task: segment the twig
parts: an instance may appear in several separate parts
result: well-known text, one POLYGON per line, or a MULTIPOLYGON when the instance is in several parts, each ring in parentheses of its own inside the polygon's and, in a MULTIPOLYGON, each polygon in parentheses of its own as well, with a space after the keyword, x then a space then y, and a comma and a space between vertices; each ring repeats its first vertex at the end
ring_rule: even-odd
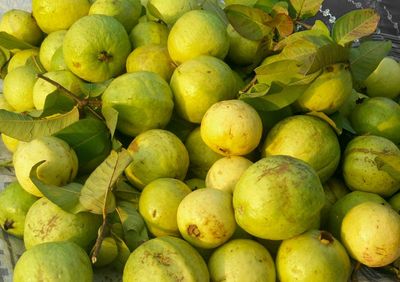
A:
POLYGON ((106 235, 107 220, 107 216, 104 216, 104 213, 103 216, 103 222, 100 228, 100 232, 93 247, 91 254, 91 260, 94 265, 97 261, 97 257, 99 253, 102 243, 106 235))
POLYGON ((307 24, 300 21, 297 21, 296 19, 295 23, 309 30, 313 29, 312 28, 312 26, 307 24))
POLYGON ((240 91, 242 92, 246 92, 252 87, 256 84, 257 80, 257 76, 254 76, 254 78, 240 91))

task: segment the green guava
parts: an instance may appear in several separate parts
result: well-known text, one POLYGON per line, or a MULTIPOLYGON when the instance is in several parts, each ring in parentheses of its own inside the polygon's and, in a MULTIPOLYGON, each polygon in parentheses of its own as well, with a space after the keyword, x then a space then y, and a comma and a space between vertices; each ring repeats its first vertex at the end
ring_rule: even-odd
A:
POLYGON ((124 72, 126 59, 131 51, 131 47, 128 35, 122 24, 117 20, 112 17, 104 15, 88 15, 76 21, 70 28, 64 38, 63 47, 64 59, 69 70, 79 77, 90 82, 101 82, 117 76, 124 72))
POLYGON ((78 166, 78 160, 75 152, 66 142, 58 138, 50 136, 45 137, 41 137, 28 142, 19 144, 17 149, 13 156, 13 163, 17 180, 26 191, 38 197, 42 197, 43 195, 30 179, 31 170, 39 162, 44 160, 45 162, 39 165, 36 170, 36 177, 44 183, 59 186, 65 185, 73 180, 77 174, 78 166))
POLYGON ((185 179, 189 164, 189 155, 183 143, 173 134, 165 130, 159 129, 152 129, 139 134, 131 143, 128 148, 128 150, 133 160, 129 166, 125 169, 125 174, 128 179, 136 188, 141 189, 152 181, 159 178, 175 178, 181 180, 185 179))
POLYGON ((182 239, 169 236, 165 236, 149 240, 144 243, 131 253, 123 271, 123 282, 131 282, 135 281, 150 282, 158 281, 162 282, 171 281, 188 281, 209 282, 209 274, 206 263, 197 251, 188 243, 182 239))
POLYGON ((391 208, 390 205, 373 202, 364 202, 351 209, 344 217, 341 228, 341 237, 343 243, 351 257, 363 264, 369 267, 381 267, 386 266, 393 262, 400 257, 400 215, 391 208))
POLYGON ((102 221, 101 216, 86 212, 82 212, 74 214, 66 212, 46 198, 41 198, 33 204, 26 215, 24 230, 24 243, 27 250, 37 245, 47 242, 72 241, 87 251, 90 251, 97 237, 97 233, 102 221))
POLYGON ((242 36, 234 29, 232 25, 228 25, 227 30, 228 35, 230 40, 230 46, 227 58, 232 63, 240 66, 244 66, 249 65, 255 62, 256 56, 260 43, 260 41, 256 41, 248 39, 242 36))
POLYGON ((261 119, 256 110, 248 104, 240 100, 228 100, 215 103, 206 112, 201 122, 200 130, 203 141, 214 151, 225 156, 244 155, 248 154, 254 150, 260 143, 263 128, 261 119))
POLYGON ((120 76, 113 80, 102 95, 102 108, 113 107, 118 113, 118 118, 117 129, 123 133, 130 136, 135 136, 150 129, 160 128, 164 128, 171 118, 174 105, 172 93, 168 83, 155 73, 150 72, 140 71, 141 72, 129 73, 120 76))
POLYGON ((370 134, 384 137, 390 140, 396 144, 400 144, 400 105, 391 99, 383 97, 375 97, 363 100, 360 104, 357 105, 350 116, 351 125, 358 135, 363 135, 370 134))
POLYGON ((255 281, 276 282, 276 277, 275 264, 268 250, 258 243, 252 240, 246 239, 229 240, 230 241, 216 249, 211 256, 208 263, 211 281, 255 281))
POLYGON ((1 204, 0 209, 0 226, 4 231, 17 237, 22 238, 24 233, 24 229, 25 219, 27 212, 34 202, 39 199, 28 193, 22 188, 18 182, 12 182, 5 187, 0 193, 0 200, 1 204))
POLYGON ((184 181, 192 191, 193 190, 204 188, 206 187, 205 181, 204 179, 196 178, 191 178, 184 181))
POLYGON ((364 82, 364 84, 367 89, 366 91, 368 96, 373 97, 385 97, 395 99, 400 93, 400 82, 397 80, 400 75, 400 66, 398 62, 394 59, 389 57, 385 57, 379 64, 378 66, 370 75, 364 82))
POLYGON ((97 259, 94 265, 96 267, 103 267, 109 265, 117 258, 118 254, 118 247, 116 242, 114 238, 110 237, 107 237, 103 239, 99 252, 96 258, 97 259))
POLYGON ((194 176, 203 179, 205 179, 208 171, 215 162, 219 159, 223 157, 222 155, 215 152, 208 147, 201 138, 200 127, 197 127, 190 133, 185 142, 185 146, 188 152, 190 161, 189 168, 189 172, 194 176))
POLYGON ((35 56, 39 55, 39 51, 36 49, 26 49, 24 50, 18 51, 13 55, 8 63, 7 70, 9 72, 18 67, 23 66, 27 63, 28 59, 34 56, 35 56))
POLYGON ((70 281, 93 282, 93 272, 90 260, 84 250, 77 245, 71 242, 50 242, 38 245, 24 252, 17 262, 13 274, 13 281, 17 282, 36 281, 70 281))
POLYGON ((169 235, 178 237, 180 235, 177 223, 177 210, 179 205, 183 198, 191 192, 191 189, 183 182, 177 179, 171 178, 159 178, 146 185, 141 194, 139 200, 139 211, 145 221, 150 232, 157 237, 169 235))
POLYGON ((370 192, 378 194, 384 197, 391 196, 400 189, 400 182, 395 179, 385 171, 380 169, 380 165, 376 160, 376 158, 382 155, 390 155, 400 159, 400 150, 393 142, 386 138, 372 135, 367 136, 360 136, 353 138, 347 145, 344 154, 342 172, 343 170, 343 176, 347 186, 352 190, 370 192))
POLYGON ((343 245, 327 231, 311 230, 310 231, 283 241, 279 248, 276 260, 277 271, 279 280, 283 282, 288 281, 343 282, 349 281, 352 270, 350 259, 343 245))
POLYGON ((167 42, 169 31, 166 25, 164 24, 151 21, 145 22, 139 22, 131 31, 129 35, 130 40, 133 48, 134 49, 141 46, 149 44, 156 44, 160 45, 167 46, 167 42))
POLYGON ((247 232, 259 238, 274 240, 280 240, 287 239, 300 234, 311 228, 320 217, 320 212, 325 202, 325 197, 322 185, 317 174, 313 168, 302 160, 287 156, 270 156, 257 161, 252 165, 243 173, 238 182, 233 193, 233 204, 237 223, 247 232))
POLYGON ((220 59, 209 56, 200 56, 187 61, 176 68, 171 78, 170 85, 174 94, 175 108, 178 114, 184 119, 193 123, 200 123, 206 111, 214 104, 219 101, 233 99, 235 98, 238 90, 234 73, 228 65, 220 59))
POLYGON ((232 194, 221 190, 210 188, 205 188, 196 190, 187 195, 181 202, 178 207, 177 214, 177 221, 179 230, 183 238, 194 246, 206 249, 209 249, 217 247, 228 241, 233 234, 236 228, 236 224, 232 204, 232 194))
POLYGON ((342 105, 338 110, 338 111, 341 115, 345 117, 349 117, 358 104, 362 102, 364 99, 369 98, 368 96, 358 92, 357 91, 353 89, 351 94, 350 96, 342 105))
POLYGON ((149 0, 147 4, 147 9, 150 15, 157 19, 161 20, 168 25, 173 26, 178 19, 183 15, 191 10, 199 8, 197 0, 149 0))
POLYGON ((288 155, 302 160, 306 162, 316 170, 322 182, 328 180, 334 173, 340 161, 340 147, 337 135, 327 123, 319 118, 306 115, 296 115, 285 119, 277 123, 268 133, 262 148, 262 152, 263 156, 280 155, 288 155))
POLYGON ((168 38, 168 50, 171 57, 175 63, 180 64, 186 61, 202 55, 208 55, 216 57, 223 60, 229 51, 229 38, 224 23, 212 12, 205 10, 193 10, 186 13, 178 19, 171 29, 168 38))
POLYGON ((389 200, 389 203, 392 207, 397 213, 400 213, 400 193, 396 193, 396 194, 392 196, 389 200))
POLYGON ((67 32, 66 30, 58 30, 47 35, 43 41, 40 47, 39 52, 39 56, 40 62, 44 68, 48 71, 51 71, 51 67, 52 59, 55 54, 56 51, 61 47, 62 47, 65 36, 67 32))

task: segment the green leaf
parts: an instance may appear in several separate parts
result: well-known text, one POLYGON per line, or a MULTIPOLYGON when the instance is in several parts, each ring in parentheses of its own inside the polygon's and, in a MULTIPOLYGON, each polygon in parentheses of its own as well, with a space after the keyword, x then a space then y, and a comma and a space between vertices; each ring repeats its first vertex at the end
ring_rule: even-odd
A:
POLYGON ((164 22, 162 15, 156 7, 149 1, 146 6, 146 8, 148 12, 149 13, 154 17, 163 21, 164 22))
POLYGON ((311 30, 316 31, 317 31, 322 34, 328 37, 330 36, 330 31, 328 27, 324 22, 320 20, 316 20, 313 25, 311 30))
POLYGON ((124 231, 125 237, 125 241, 131 250, 133 250, 141 244, 149 239, 145 223, 142 217, 132 203, 124 201, 120 201, 117 206, 116 210, 121 220, 124 231))
POLYGON ((48 71, 44 68, 39 59, 39 57, 38 55, 34 55, 34 56, 29 57, 26 62, 26 65, 34 67, 37 72, 38 73, 43 74, 47 72, 48 71))
POLYGON ((86 181, 81 191, 80 202, 86 209, 95 214, 102 214, 104 209, 107 213, 114 212, 116 205, 115 196, 113 195, 112 190, 117 180, 123 173, 125 168, 129 165, 132 160, 127 150, 122 150, 121 152, 111 151, 110 155, 92 172, 86 181))
POLYGON ((227 26, 229 23, 229 22, 224 11, 216 2, 220 2, 219 1, 205 0, 202 5, 202 9, 205 10, 209 11, 213 13, 227 26))
POLYGON ((9 60, 11 56, 11 55, 10 51, 0 46, 0 69, 4 67, 6 65, 9 60))
POLYGON ((342 131, 343 129, 351 133, 356 134, 355 130, 352 127, 350 122, 348 118, 343 115, 340 111, 338 111, 336 112, 330 116, 330 118, 334 123, 338 129, 342 131))
POLYGON ((0 32, 0 46, 6 49, 11 51, 29 49, 36 49, 36 47, 25 42, 5 32, 0 32))
POLYGON ((271 27, 267 26, 267 23, 272 20, 272 17, 270 16, 262 10, 246 6, 233 4, 225 8, 225 12, 230 23, 237 32, 242 36, 248 39, 256 41, 260 40, 272 31, 271 27))
POLYGON ((88 173, 92 171, 110 154, 111 148, 110 132, 104 123, 99 120, 91 118, 87 118, 77 121, 53 135, 67 142, 73 149, 77 155, 79 163, 79 171, 82 173, 88 173))
POLYGON ((315 16, 318 12, 324 0, 290 0, 290 3, 294 9, 296 13, 296 18, 298 19, 302 19, 309 18, 315 16))
POLYGON ((272 16, 276 16, 278 14, 284 14, 289 16, 289 6, 287 2, 284 1, 280 1, 276 3, 272 8, 271 14, 272 16))
POLYGON ((296 44, 297 47, 298 43, 302 44, 306 44, 315 48, 321 47, 325 45, 332 44, 333 40, 323 32, 319 30, 303 30, 305 31, 296 32, 292 34, 286 38, 280 41, 275 47, 276 51, 284 49, 286 47, 293 47, 290 45, 296 44))
POLYGON ((359 82, 363 82, 376 68, 384 57, 386 57, 390 51, 392 47, 391 41, 365 41, 357 48, 351 48, 349 57, 350 61, 350 67, 354 80, 359 82))
POLYGON ((137 190, 131 185, 130 185, 126 179, 120 178, 119 178, 116 184, 115 191, 114 191, 117 198, 123 200, 130 202, 136 207, 134 208, 138 208, 139 199, 141 193, 137 190))
POLYGON ((56 114, 62 114, 66 113, 70 111, 74 108, 75 104, 75 101, 69 97, 65 96, 60 90, 56 90, 46 96, 44 107, 42 111, 38 111, 41 113, 38 117, 45 117, 50 116, 56 114))
POLYGON ((254 6, 254 7, 262 10, 269 14, 273 11, 273 6, 274 8, 275 4, 279 2, 279 0, 258 0, 254 6))
POLYGON ((273 82, 279 82, 286 85, 292 82, 297 79, 300 79, 304 77, 304 75, 300 73, 300 66, 298 62, 294 60, 281 60, 283 61, 278 61, 270 64, 262 65, 255 69, 257 80, 259 83, 263 83, 269 85, 273 82))
POLYGON ((112 233, 112 236, 116 242, 118 250, 118 255, 116 259, 112 262, 112 266, 122 273, 124 269, 126 263, 131 253, 130 249, 128 247, 124 241, 119 237, 116 234, 112 233))
POLYGON ((42 119, 36 119, 26 114, 16 113, 0 109, 0 132, 22 141, 28 142, 38 137, 51 135, 79 120, 79 111, 75 106, 70 112, 42 119))
POLYGON ((107 126, 111 134, 111 137, 113 137, 115 133, 116 127, 117 129, 118 116, 119 114, 117 110, 116 110, 112 107, 102 107, 102 113, 105 119, 106 123, 107 126))
POLYGON ((332 43, 321 47, 317 49, 317 51, 314 55, 310 57, 310 67, 308 72, 314 72, 323 68, 330 65, 338 63, 348 63, 349 59, 349 49, 334 43, 332 43))
POLYGON ((321 112, 317 112, 313 111, 306 114, 309 115, 317 117, 323 120, 329 124, 335 131, 338 135, 342 134, 342 128, 338 126, 337 125, 334 120, 333 120, 328 116, 325 113, 321 112))
POLYGON ((93 98, 102 95, 112 81, 114 79, 110 79, 100 83, 90 83, 82 81, 80 81, 80 89, 84 95, 84 96, 93 98))
POLYGON ((375 162, 377 165, 378 169, 384 171, 389 174, 392 178, 399 182, 400 182, 400 159, 399 155, 392 155, 381 153, 380 155, 375 158, 375 162))
POLYGON ((360 10, 356 10, 349 12, 338 19, 333 26, 333 30, 332 35, 334 40, 339 44, 344 46, 348 43, 374 33, 378 25, 380 18, 379 14, 375 10, 371 9, 362 9, 360 10))

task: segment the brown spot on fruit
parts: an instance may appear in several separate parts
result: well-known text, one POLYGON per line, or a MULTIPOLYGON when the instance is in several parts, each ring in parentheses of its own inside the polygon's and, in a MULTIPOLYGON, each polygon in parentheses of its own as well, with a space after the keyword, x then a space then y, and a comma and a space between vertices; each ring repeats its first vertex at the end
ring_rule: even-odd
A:
POLYGON ((327 245, 332 244, 334 242, 334 238, 333 238, 332 234, 326 231, 321 231, 319 235, 319 238, 318 238, 322 244, 327 245))
POLYGON ((13 228, 14 221, 9 219, 6 219, 6 220, 3 225, 4 230, 6 231, 13 228))
POLYGON ((72 63, 75 68, 80 68, 81 64, 78 62, 74 62, 72 63))
POLYGON ((138 146, 137 142, 133 142, 129 145, 128 149, 133 152, 137 152, 139 150, 139 146, 138 146))
POLYGON ((193 224, 192 224, 188 226, 187 231, 188 235, 194 237, 199 238, 201 234, 199 229, 198 229, 197 225, 193 224))

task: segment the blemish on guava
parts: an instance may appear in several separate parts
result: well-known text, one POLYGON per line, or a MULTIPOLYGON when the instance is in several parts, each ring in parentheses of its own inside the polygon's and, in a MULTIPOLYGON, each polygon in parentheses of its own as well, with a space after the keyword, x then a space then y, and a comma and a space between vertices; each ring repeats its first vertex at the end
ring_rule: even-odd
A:
POLYGON ((106 51, 104 49, 103 52, 102 50, 98 56, 98 60, 102 62, 108 62, 112 60, 113 56, 106 51))
POLYGON ((321 231, 318 238, 322 244, 327 245, 332 244, 334 242, 334 238, 333 238, 332 234, 326 231, 321 231))
POLYGON ((155 210, 153 210, 152 215, 153 218, 155 218, 157 214, 157 211, 155 210))
POLYGON ((167 266, 171 265, 172 260, 171 259, 170 257, 163 255, 165 254, 160 253, 157 253, 153 254, 153 257, 161 264, 167 266))
POLYGON ((192 224, 190 224, 187 229, 187 232, 189 236, 196 237, 196 238, 200 237, 201 233, 197 226, 198 225, 192 224))
POLYGON ((129 146, 129 148, 128 146, 129 151, 136 152, 139 150, 139 146, 138 146, 137 142, 132 142, 129 146))
POLYGON ((14 227, 13 224, 14 226, 14 221, 9 219, 6 219, 6 220, 3 225, 4 230, 6 231, 13 228, 14 227))
POLYGON ((78 62, 74 62, 72 63, 75 68, 80 68, 81 66, 82 65, 78 62))

